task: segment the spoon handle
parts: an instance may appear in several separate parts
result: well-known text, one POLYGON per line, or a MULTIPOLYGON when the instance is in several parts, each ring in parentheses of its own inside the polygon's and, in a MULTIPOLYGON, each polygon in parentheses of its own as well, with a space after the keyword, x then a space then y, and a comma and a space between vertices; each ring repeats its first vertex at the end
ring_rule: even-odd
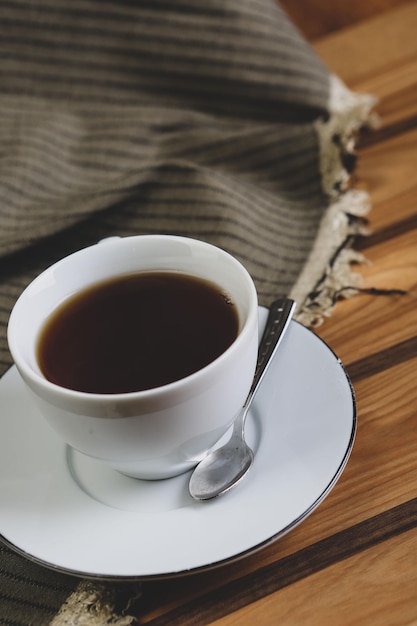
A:
POLYGON ((266 371, 266 366, 277 349, 287 327, 291 320, 296 304, 292 299, 277 299, 270 305, 269 312, 263 335, 260 344, 256 369, 251 387, 244 405, 244 408, 248 407, 260 384, 266 371))

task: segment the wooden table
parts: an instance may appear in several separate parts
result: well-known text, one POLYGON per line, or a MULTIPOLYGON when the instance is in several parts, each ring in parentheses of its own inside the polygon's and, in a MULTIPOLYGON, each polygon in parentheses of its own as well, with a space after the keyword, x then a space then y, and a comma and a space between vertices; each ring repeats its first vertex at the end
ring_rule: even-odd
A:
POLYGON ((288 535, 246 559, 213 571, 169 581, 145 583, 136 614, 140 624, 237 626, 245 624, 270 625, 398 625, 417 624, 417 316, 416 312, 417 262, 417 3, 411 2, 314 42, 318 54, 353 90, 373 93, 380 98, 381 127, 361 140, 355 185, 369 191, 373 207, 369 220, 373 234, 357 244, 369 262, 359 268, 366 287, 405 289, 410 295, 400 296, 361 295, 338 303, 333 315, 316 331, 342 359, 353 382, 357 397, 358 432, 351 458, 335 489, 311 516, 288 535))

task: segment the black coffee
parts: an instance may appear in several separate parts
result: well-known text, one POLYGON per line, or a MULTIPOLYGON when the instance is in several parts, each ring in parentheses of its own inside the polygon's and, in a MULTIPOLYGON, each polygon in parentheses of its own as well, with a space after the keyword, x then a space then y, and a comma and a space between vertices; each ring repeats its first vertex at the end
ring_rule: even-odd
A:
POLYGON ((189 275, 172 272, 143 272, 108 280, 81 291, 58 307, 48 319, 40 333, 37 349, 37 357, 42 372, 47 379, 63 387, 85 392, 106 394, 123 393, 149 389, 178 380, 204 367, 226 350, 236 338, 238 331, 238 316, 235 306, 219 287, 210 282, 189 275))

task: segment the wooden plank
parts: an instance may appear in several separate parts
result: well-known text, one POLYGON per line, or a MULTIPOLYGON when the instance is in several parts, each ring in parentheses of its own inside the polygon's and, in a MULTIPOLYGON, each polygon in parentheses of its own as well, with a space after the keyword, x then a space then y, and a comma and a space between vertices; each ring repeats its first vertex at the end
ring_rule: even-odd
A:
POLYGON ((347 29, 325 37, 314 43, 314 49, 331 70, 337 74, 352 88, 364 84, 366 80, 371 80, 375 75, 405 64, 416 57, 417 3, 411 2, 403 5, 396 9, 383 14, 347 29))
POLYGON ((351 0, 347 2, 336 2, 330 3, 326 0, 292 0, 279 0, 279 3, 308 40, 313 40, 356 23, 366 20, 395 8, 410 0, 373 0, 365 2, 361 0, 351 0))
POLYGON ((363 81, 356 82, 354 87, 356 91, 370 93, 378 97, 379 101, 377 110, 380 117, 381 129, 369 135, 368 139, 373 141, 378 140, 388 135, 388 128, 391 134, 404 131, 407 127, 404 122, 408 119, 408 127, 416 126, 417 106, 417 90, 415 77, 417 73, 417 59, 412 57, 409 61, 390 67, 381 68, 363 81))
POLYGON ((280 623, 289 626, 320 626, 334 624, 341 626, 379 626, 415 624, 417 620, 417 604, 416 600, 417 578, 417 530, 414 529, 381 545, 376 546, 272 594, 268 597, 214 622, 212 626, 240 626, 255 623, 259 626, 275 626, 280 623))
POLYGON ((399 189, 398 194, 381 201, 377 203, 373 203, 374 210, 370 212, 370 235, 356 242, 355 247, 360 250, 365 250, 376 243, 380 243, 382 237, 385 241, 389 236, 395 236, 402 234, 410 229, 409 225, 413 224, 416 217, 416 201, 417 187, 411 185, 410 188, 403 191, 399 189))
MULTIPOLYGON (((366 189, 370 194, 372 206, 386 203, 411 192, 417 192, 417 129, 361 150, 360 150, 356 175, 361 187, 366 189)), ((403 214, 398 215, 393 203, 387 206, 378 207, 377 220, 385 219, 385 224, 389 222, 386 217, 387 210, 391 215, 391 221, 403 218, 403 214)), ((412 214, 412 207, 409 207, 409 214, 412 214)), ((417 80, 416 82, 416 98, 417 96, 417 80)))

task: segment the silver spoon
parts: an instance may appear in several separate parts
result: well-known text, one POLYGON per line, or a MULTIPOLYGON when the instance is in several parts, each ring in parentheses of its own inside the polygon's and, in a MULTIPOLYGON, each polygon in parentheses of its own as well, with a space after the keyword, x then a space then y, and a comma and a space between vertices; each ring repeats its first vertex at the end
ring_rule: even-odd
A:
POLYGON ((189 483, 189 491, 192 497, 197 500, 209 500, 228 491, 244 477, 252 465, 254 457, 252 449, 247 445, 244 436, 244 429, 246 417, 251 404, 266 371, 290 322, 296 305, 294 301, 289 299, 280 299, 272 302, 258 353, 258 359, 253 382, 245 403, 234 422, 231 438, 225 445, 209 453, 195 468, 189 483))

